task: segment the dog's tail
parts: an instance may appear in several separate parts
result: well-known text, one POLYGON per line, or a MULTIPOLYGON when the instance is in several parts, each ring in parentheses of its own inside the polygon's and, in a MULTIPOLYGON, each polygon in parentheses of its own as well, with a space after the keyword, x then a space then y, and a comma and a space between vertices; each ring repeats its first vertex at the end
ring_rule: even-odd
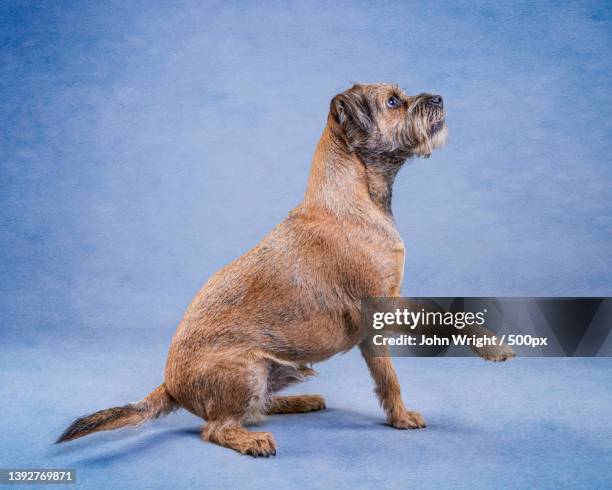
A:
POLYGON ((108 408, 80 418, 74 421, 63 433, 55 443, 65 442, 91 434, 95 432, 117 429, 122 427, 141 424, 146 421, 166 415, 177 409, 179 405, 169 393, 164 382, 141 401, 120 407, 108 408))

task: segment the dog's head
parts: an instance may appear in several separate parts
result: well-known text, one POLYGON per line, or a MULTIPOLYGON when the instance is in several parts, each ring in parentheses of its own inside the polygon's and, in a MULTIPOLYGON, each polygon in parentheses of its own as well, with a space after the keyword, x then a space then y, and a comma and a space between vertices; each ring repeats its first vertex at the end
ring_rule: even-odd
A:
POLYGON ((414 96, 408 96, 395 84, 358 84, 332 98, 330 110, 330 123, 333 132, 343 139, 350 151, 355 152, 366 160, 391 159, 403 161, 412 156, 429 157, 433 150, 444 145, 447 137, 447 130, 442 96, 424 93, 414 96))

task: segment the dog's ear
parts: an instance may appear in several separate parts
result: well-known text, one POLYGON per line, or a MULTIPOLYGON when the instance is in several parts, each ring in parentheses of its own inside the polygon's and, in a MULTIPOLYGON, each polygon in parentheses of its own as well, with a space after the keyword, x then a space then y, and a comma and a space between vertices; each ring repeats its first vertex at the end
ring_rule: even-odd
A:
POLYGON ((333 120, 349 139, 358 132, 370 132, 374 124, 371 107, 367 99, 359 85, 355 85, 350 89, 337 95, 332 100, 330 106, 330 114, 333 120))

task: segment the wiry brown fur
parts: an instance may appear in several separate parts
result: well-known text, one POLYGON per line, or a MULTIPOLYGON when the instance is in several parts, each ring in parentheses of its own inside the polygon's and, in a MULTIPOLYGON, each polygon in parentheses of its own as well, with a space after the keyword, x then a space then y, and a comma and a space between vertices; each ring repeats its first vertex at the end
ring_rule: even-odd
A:
POLYGON ((319 395, 296 397, 275 397, 274 393, 315 373, 307 366, 359 345, 376 385, 376 390, 391 426, 402 429, 426 426, 419 413, 408 411, 402 402, 399 383, 390 358, 375 357, 363 341, 366 334, 359 327, 361 297, 399 296, 404 266, 404 247, 391 215, 391 190, 396 173, 407 158, 428 155, 445 141, 444 109, 427 94, 409 97, 393 84, 354 85, 332 100, 327 123, 315 153, 304 201, 257 246, 213 275, 193 299, 172 340, 165 372, 165 397, 152 412, 152 402, 99 412, 72 425, 60 440, 66 440, 90 433, 139 422, 178 405, 207 420, 202 437, 245 454, 266 457, 277 452, 271 433, 249 431, 243 427, 267 413, 290 413, 324 409, 325 403, 319 395), (387 101, 392 95, 402 103, 396 108, 388 108, 387 101))

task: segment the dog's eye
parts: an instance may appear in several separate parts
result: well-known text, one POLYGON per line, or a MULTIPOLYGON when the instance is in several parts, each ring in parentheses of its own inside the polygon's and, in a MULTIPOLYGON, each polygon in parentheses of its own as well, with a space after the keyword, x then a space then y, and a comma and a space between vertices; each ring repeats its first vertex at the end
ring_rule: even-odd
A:
POLYGON ((387 101, 387 107, 394 109, 400 106, 402 104, 401 103, 397 97, 393 96, 391 96, 387 101))

